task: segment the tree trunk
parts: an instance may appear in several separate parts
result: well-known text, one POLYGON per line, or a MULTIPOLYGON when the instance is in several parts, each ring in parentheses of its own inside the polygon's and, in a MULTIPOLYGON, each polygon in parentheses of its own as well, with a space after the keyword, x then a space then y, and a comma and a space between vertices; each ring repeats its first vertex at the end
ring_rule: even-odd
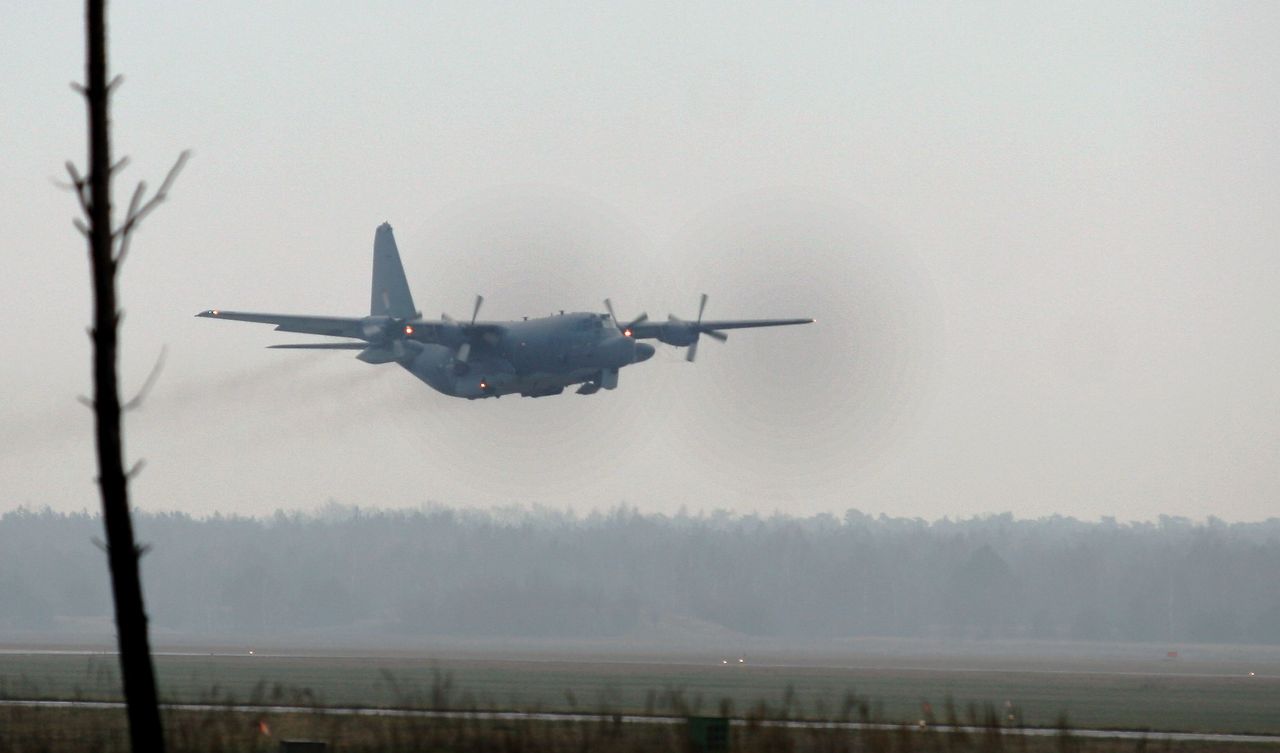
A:
POLYGON ((86 0, 87 88, 89 139, 89 237, 94 301, 93 348, 94 402, 99 480, 118 635, 118 645, 133 751, 163 752, 164 744, 139 573, 139 550, 135 543, 128 500, 128 478, 124 468, 120 401, 116 368, 119 318, 116 297, 117 262, 114 252, 110 190, 111 178, 105 14, 105 0, 86 0))

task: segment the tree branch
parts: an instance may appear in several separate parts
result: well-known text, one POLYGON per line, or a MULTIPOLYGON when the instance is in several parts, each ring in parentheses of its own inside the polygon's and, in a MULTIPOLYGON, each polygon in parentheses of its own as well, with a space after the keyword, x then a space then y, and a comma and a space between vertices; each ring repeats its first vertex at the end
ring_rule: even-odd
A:
POLYGON ((167 346, 162 346, 161 350, 149 374, 141 387, 134 397, 129 400, 122 405, 121 410, 125 412, 131 411, 140 407, 143 401, 158 379, 164 364, 167 352, 167 346))
POLYGON ((87 192, 87 179, 81 175, 72 161, 68 160, 65 164, 66 169, 71 178, 71 187, 75 193, 82 211, 86 216, 90 216, 91 212, 87 192))
POLYGON ((145 182, 140 182, 133 195, 124 222, 112 234, 119 244, 114 260, 117 266, 122 264, 127 255, 133 232, 142 219, 166 199, 174 181, 191 155, 191 150, 184 150, 179 156, 154 195, 143 204, 142 199, 145 192, 145 182))

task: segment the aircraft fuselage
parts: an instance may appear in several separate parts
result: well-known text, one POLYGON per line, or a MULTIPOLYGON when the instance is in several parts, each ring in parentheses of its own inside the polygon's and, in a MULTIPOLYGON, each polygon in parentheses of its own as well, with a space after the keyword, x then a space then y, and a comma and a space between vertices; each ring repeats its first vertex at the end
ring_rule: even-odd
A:
POLYGON ((434 389, 451 396, 477 398, 515 394, 534 397, 559 394, 569 385, 584 384, 583 393, 616 386, 618 369, 646 360, 654 354, 653 346, 638 342, 618 331, 606 315, 591 313, 569 313, 548 317, 509 322, 475 339, 466 362, 459 362, 454 349, 446 345, 414 343, 418 352, 400 361, 401 365, 434 389))

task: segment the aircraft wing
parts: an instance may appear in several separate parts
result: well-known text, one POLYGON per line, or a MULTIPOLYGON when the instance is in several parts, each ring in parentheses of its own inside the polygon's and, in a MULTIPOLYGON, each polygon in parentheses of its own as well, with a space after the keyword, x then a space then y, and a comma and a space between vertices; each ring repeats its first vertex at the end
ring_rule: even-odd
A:
MULTIPOLYGON (((232 311, 214 309, 201 312, 195 316, 259 323, 274 324, 277 331, 328 336, 356 338, 367 341, 377 336, 373 333, 367 332, 363 328, 369 317, 332 317, 232 311)), ((401 324, 407 325, 403 338, 423 343, 436 343, 454 346, 460 342, 473 339, 494 343, 502 336, 502 325, 495 323, 478 322, 473 324, 462 324, 446 321, 439 322, 419 320, 406 321, 400 320, 401 324)))
POLYGON ((814 319, 805 318, 801 319, 775 319, 753 320, 701 320, 700 327, 704 330, 718 330, 795 325, 813 323, 814 319))
POLYGON ((664 334, 677 327, 695 327, 702 331, 784 326, 814 323, 814 319, 803 318, 797 319, 722 320, 704 320, 699 324, 692 322, 667 322, 641 323, 628 326, 632 336, 636 339, 661 339, 664 334))
POLYGON ((198 317, 213 318, 260 323, 274 324, 276 330, 288 332, 342 337, 363 338, 360 325, 362 318, 352 317, 330 317, 229 311, 214 309, 197 313, 198 317))

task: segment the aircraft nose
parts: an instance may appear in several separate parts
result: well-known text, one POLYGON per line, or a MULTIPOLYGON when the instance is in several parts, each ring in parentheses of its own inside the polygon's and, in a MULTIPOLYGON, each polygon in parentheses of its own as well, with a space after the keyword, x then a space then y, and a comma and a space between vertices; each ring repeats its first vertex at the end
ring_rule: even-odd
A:
POLYGON ((633 363, 638 363, 649 359, 655 354, 655 350, 654 346, 644 343, 636 343, 635 348, 635 353, 633 363))

